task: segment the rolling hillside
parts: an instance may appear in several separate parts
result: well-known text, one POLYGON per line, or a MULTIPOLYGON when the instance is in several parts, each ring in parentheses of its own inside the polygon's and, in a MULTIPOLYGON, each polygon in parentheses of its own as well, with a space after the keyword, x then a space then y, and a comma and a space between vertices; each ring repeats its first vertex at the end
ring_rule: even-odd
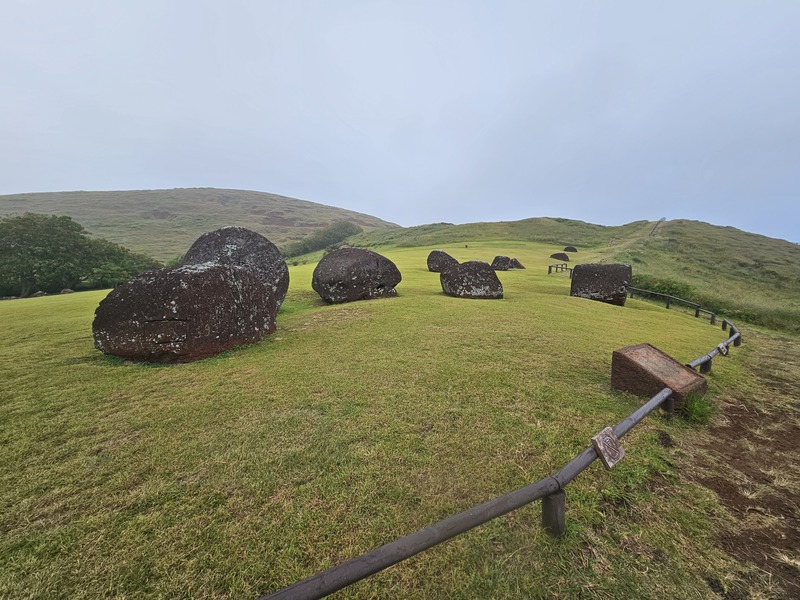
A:
POLYGON ((351 221, 366 230, 390 228, 395 225, 365 214, 316 203, 263 192, 206 188, 133 191, 34 193, 0 196, 0 215, 18 214, 32 212, 70 216, 93 234, 164 261, 184 253, 202 233, 228 225, 244 226, 259 232, 279 246, 301 239, 321 228, 341 220, 351 221))
POLYGON ((581 250, 573 259, 578 262, 630 262, 638 285, 679 295, 734 319, 793 332, 800 332, 800 245, 735 229, 689 220, 665 221, 654 230, 655 222, 638 221, 619 226, 605 226, 559 218, 533 218, 510 222, 458 224, 440 223, 404 228, 365 214, 263 192, 200 188, 142 191, 41 193, 0 196, 0 215, 36 212, 71 216, 93 234, 164 261, 183 254, 200 234, 227 225, 240 225, 260 232, 282 248, 338 220, 348 220, 362 227, 365 232, 350 239, 352 244, 367 247, 427 247, 490 240, 552 243, 554 251, 573 244, 581 250))
POLYGON ((545 242, 553 245, 553 251, 559 251, 566 245, 576 245, 580 251, 572 257, 574 262, 623 262, 631 264, 641 286, 650 289, 658 288, 700 303, 704 306, 735 319, 793 332, 800 332, 800 245, 731 228, 696 221, 678 220, 661 222, 652 234, 655 222, 640 221, 614 227, 601 226, 567 219, 533 218, 514 222, 479 223, 456 225, 442 223, 402 229, 367 232, 353 238, 352 243, 372 247, 400 247, 431 246, 482 240, 507 240, 545 242))

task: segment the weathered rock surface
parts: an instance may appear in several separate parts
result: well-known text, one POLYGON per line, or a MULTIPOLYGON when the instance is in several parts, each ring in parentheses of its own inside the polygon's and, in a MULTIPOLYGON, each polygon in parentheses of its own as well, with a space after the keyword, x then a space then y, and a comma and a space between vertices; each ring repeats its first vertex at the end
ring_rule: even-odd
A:
POLYGON ((446 270, 440 274, 440 280, 444 293, 451 296, 466 298, 499 299, 503 297, 503 287, 492 266, 486 262, 476 261, 467 261, 446 270))
POLYGON ((496 271, 505 271, 509 270, 511 263, 511 258, 506 256, 496 256, 492 262, 491 267, 496 271))
POLYGON ((570 295, 586 298, 620 306, 624 306, 627 296, 627 289, 632 279, 632 270, 630 265, 624 264, 594 264, 588 263, 577 265, 573 268, 570 295))
POLYGON ((555 253, 551 255, 550 254, 550 258, 558 260, 564 262, 569 262, 569 257, 566 253, 560 252, 562 253, 555 253))
POLYGON ((289 272, 284 257, 275 245, 262 235, 242 227, 226 227, 201 235, 187 252, 182 262, 183 265, 201 264, 210 262, 241 267, 249 270, 270 287, 279 307, 283 302, 289 286, 289 272))
POLYGON ((402 279, 401 273, 393 262, 379 254, 362 248, 342 248, 329 253, 321 259, 314 271, 312 278, 312 287, 327 303, 339 303, 393 296, 397 294, 395 287, 402 279))
POLYGON ((432 250, 428 256, 427 261, 428 270, 431 272, 435 272, 439 273, 449 267, 457 265, 458 261, 447 253, 441 250, 432 250))
POLYGON ((568 246, 564 248, 564 252, 577 252, 577 249, 573 246, 568 246))
POLYGON ((104 353, 121 356, 131 360, 172 363, 187 362, 209 357, 238 345, 252 343, 275 330, 277 307, 276 296, 272 288, 250 270, 237 266, 207 263, 196 265, 185 265, 177 268, 149 271, 115 288, 98 306, 92 326, 95 346, 104 353))
POLYGON ((509 268, 512 269, 525 269, 525 268, 517 258, 511 258, 511 260, 509 268))
POLYGON ((69 294, 74 293, 74 290, 67 288, 61 290, 60 294, 69 294))

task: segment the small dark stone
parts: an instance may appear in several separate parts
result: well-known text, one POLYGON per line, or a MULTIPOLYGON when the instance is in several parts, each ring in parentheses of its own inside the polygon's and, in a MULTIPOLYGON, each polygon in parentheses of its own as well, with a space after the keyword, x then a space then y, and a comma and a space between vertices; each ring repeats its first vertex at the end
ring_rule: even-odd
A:
POLYGON ((577 252, 577 249, 573 246, 568 246, 564 248, 564 252, 577 252))
POLYGON ((511 258, 511 259, 509 267, 511 269, 525 269, 525 268, 517 258, 511 258))
POLYGON ((246 268, 270 287, 279 307, 283 302, 289 286, 289 273, 284 257, 275 245, 266 238, 256 232, 240 227, 225 227, 202 235, 194 243, 186 254, 182 262, 183 265, 203 264, 209 262, 246 268))
POLYGON ((506 271, 510 268, 511 260, 508 256, 496 256, 490 266, 496 271, 506 271))
POLYGON ((632 279, 632 270, 630 265, 624 264, 595 264, 588 263, 577 265, 573 268, 570 295, 586 298, 624 307, 627 296, 627 289, 632 279))
POLYGON ((432 250, 428 256, 427 261, 428 270, 431 272, 440 272, 451 266, 457 265, 458 261, 447 253, 441 250, 432 250))
POLYGON ((439 275, 443 291, 447 295, 464 298, 499 299, 503 297, 503 287, 493 268, 488 263, 479 261, 467 261, 444 271, 439 275))
POLYGON ((569 262, 569 256, 562 252, 560 253, 555 253, 551 255, 550 254, 550 258, 558 260, 564 262, 569 262))
POLYGON ((252 343, 275 330, 277 303, 272 288, 247 269, 235 266, 206 263, 198 265, 187 265, 176 268, 149 271, 115 288, 98 306, 92 326, 95 346, 104 353, 120 356, 130 360, 172 363, 187 362, 209 357, 238 345, 252 343))
POLYGON ((338 303, 392 296, 397 294, 395 287, 402 279, 401 273, 393 262, 381 255, 366 249, 356 248, 343 248, 331 252, 322 258, 315 269, 312 278, 312 287, 327 303, 338 303))
POLYGON ((74 293, 74 290, 67 288, 64 289, 60 291, 61 294, 69 294, 74 293))

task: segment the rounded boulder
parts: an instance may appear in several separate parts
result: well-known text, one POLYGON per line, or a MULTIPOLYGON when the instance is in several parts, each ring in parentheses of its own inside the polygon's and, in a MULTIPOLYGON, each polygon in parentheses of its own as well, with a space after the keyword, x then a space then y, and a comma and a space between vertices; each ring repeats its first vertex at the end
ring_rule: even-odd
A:
POLYGON ((457 265, 458 261, 453 257, 442 250, 432 250, 428 256, 427 261, 428 270, 431 272, 441 272, 449 267, 457 265))
POLYGON ((117 287, 96 308, 92 329, 96 348, 104 353, 123 357, 130 360, 171 363, 188 362, 209 357, 239 345, 253 343, 276 328, 277 299, 271 288, 249 270, 235 266, 207 263, 146 272, 117 287))
POLYGON ((285 260, 279 249, 265 237, 258 233, 242 227, 226 227, 203 234, 197 239, 187 252, 182 262, 183 265, 203 264, 209 262, 240 267, 249 270, 270 287, 278 307, 283 303, 289 286, 289 271, 285 260))
POLYGON ((401 272, 391 260, 377 253, 362 248, 342 248, 329 253, 320 260, 313 273, 312 280, 312 287, 323 300, 331 304, 393 296, 397 294, 395 287, 402 281, 401 272))
POLYGON ((444 293, 450 296, 465 298, 490 299, 501 299, 503 295, 503 287, 492 266, 486 262, 478 261, 467 261, 444 271, 440 275, 441 284, 444 293))
POLYGON ((490 266, 496 271, 508 271, 511 267, 511 258, 507 256, 496 256, 490 266))

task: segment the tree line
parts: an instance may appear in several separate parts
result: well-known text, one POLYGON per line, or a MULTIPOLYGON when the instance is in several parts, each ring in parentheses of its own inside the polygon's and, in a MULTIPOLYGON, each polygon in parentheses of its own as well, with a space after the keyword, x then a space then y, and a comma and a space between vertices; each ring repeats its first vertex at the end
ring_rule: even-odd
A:
POLYGON ((0 218, 0 296, 28 296, 36 292, 57 293, 64 289, 100 289, 114 286, 146 270, 161 267, 159 262, 145 255, 133 252, 117 244, 101 238, 92 238, 84 228, 69 217, 31 213, 21 215, 0 218))
POLYGON ((315 232, 301 240, 290 244, 282 250, 283 254, 288 258, 302 255, 307 253, 325 249, 341 242, 347 238, 363 231, 361 227, 348 221, 337 221, 326 227, 315 232))

